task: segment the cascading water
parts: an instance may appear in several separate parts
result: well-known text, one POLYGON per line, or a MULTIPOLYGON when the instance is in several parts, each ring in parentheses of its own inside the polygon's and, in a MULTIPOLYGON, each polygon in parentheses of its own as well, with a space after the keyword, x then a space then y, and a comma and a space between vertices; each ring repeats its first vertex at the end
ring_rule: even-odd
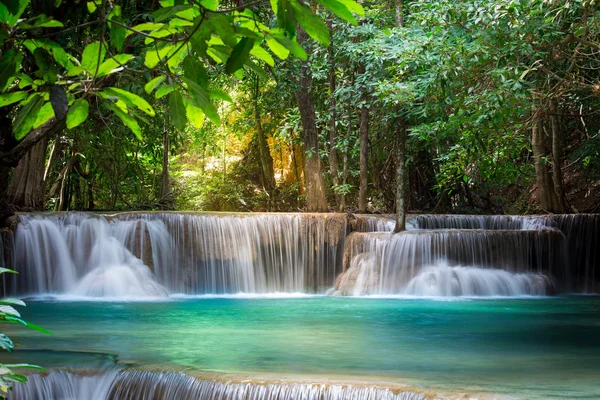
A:
POLYGON ((551 278, 563 283, 568 282, 565 237, 559 230, 525 231, 462 230, 455 229, 425 231, 415 230, 393 235, 386 233, 353 233, 348 241, 346 272, 339 278, 335 293, 343 295, 406 294, 422 294, 446 296, 453 295, 532 295, 551 294, 552 289, 551 278))
POLYGON ((167 213, 145 214, 138 213, 107 216, 78 213, 44 216, 22 216, 16 235, 15 250, 15 264, 21 273, 15 286, 19 293, 40 294, 67 294, 97 297, 149 297, 164 296, 168 293, 201 294, 300 292, 321 292, 332 286, 339 273, 346 230, 344 216, 284 214, 278 215, 217 215, 167 213))
POLYGON ((160 400, 183 399, 224 400, 244 399, 249 400, 292 400, 296 399, 311 400, 342 400, 346 399, 367 400, 421 400, 425 398, 424 394, 407 391, 393 391, 387 388, 375 386, 340 384, 277 383, 257 382, 226 382, 214 380, 203 380, 180 373, 166 373, 142 371, 126 371, 110 370, 100 374, 87 375, 58 370, 45 375, 32 375, 26 384, 17 385, 9 398, 14 400, 45 399, 77 400, 82 399, 105 400, 160 400))
MULTIPOLYGON (((558 291, 593 292, 599 288, 596 271, 600 258, 596 244, 600 238, 600 216, 448 216, 424 215, 410 216, 407 225, 408 231, 398 235, 373 232, 380 231, 391 232, 395 221, 389 216, 352 216, 350 225, 355 231, 346 242, 348 216, 341 214, 244 214, 128 213, 104 216, 87 213, 62 213, 49 215, 23 215, 15 237, 13 255, 14 265, 21 273, 10 286, 16 294, 71 294, 80 296, 131 297, 164 296, 168 293, 198 294, 273 293, 323 293, 336 284, 338 294, 403 294, 410 281, 421 273, 424 267, 443 266, 502 270, 512 274, 541 274, 552 281, 558 291)), ((478 293, 489 293, 482 286, 478 293)), ((554 291, 548 287, 545 293, 554 291)), ((522 294, 533 294, 526 290, 522 294)))
POLYGON ((441 263, 436 266, 426 267, 416 276, 409 281, 404 291, 406 295, 439 297, 446 296, 513 296, 532 295, 537 296, 550 294, 552 287, 552 282, 548 277, 542 274, 526 273, 511 273, 503 270, 456 266, 452 267, 441 263))

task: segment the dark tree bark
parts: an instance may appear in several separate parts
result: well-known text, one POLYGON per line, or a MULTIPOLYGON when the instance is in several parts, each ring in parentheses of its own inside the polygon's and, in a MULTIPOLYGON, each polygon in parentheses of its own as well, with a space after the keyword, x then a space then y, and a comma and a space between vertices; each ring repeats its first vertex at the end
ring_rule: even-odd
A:
MULTIPOLYGON (((305 175, 306 187, 307 211, 316 212, 322 212, 327 211, 327 206, 325 196, 325 190, 320 159, 318 152, 318 133, 316 127, 316 119, 314 101, 312 90, 312 75, 307 61, 302 63, 299 81, 300 86, 295 95, 300 113, 303 130, 303 139, 304 149, 306 154, 304 158, 305 162, 304 171, 305 175)), ((302 45, 306 42, 307 34, 303 29, 299 28, 298 33, 298 42, 302 45)))
MULTIPOLYGON (((335 64, 333 36, 332 18, 330 15, 327 20, 327 24, 330 34, 330 45, 328 49, 329 73, 329 92, 330 90, 329 101, 330 116, 329 123, 329 164, 331 177, 334 188, 339 186, 338 160, 337 157, 336 140, 337 136, 336 127, 336 102, 335 95, 336 85, 335 64)), ((336 204, 341 213, 343 210, 341 203, 340 194, 336 193, 334 189, 336 204)))
POLYGON ((567 212, 568 208, 565 195, 563 181, 563 177, 561 165, 562 159, 562 136, 557 114, 558 110, 557 104, 553 102, 551 120, 552 142, 552 159, 553 175, 552 173, 554 187, 556 194, 558 209, 559 212, 563 213, 567 212))
MULTIPOLYGON (((369 97, 365 87, 361 100, 363 104, 360 110, 360 125, 359 129, 360 151, 360 161, 359 196, 359 201, 358 208, 360 213, 365 213, 367 210, 367 199, 368 177, 368 145, 369 123, 369 108, 368 104, 369 97)), ((361 75, 365 73, 364 65, 360 71, 361 75)))
POLYGON ((8 191, 9 202, 17 209, 21 210, 36 211, 44 210, 45 197, 44 182, 45 164, 48 141, 48 137, 45 137, 29 150, 23 158, 19 162, 13 173, 11 182, 8 191))
POLYGON ((262 122, 258 100, 259 94, 259 78, 256 76, 254 84, 254 97, 253 95, 254 114, 261 166, 263 185, 264 190, 269 194, 269 200, 268 209, 269 211, 275 208, 276 204, 275 194, 276 184, 273 164, 273 160, 262 124, 262 122))
POLYGON ((394 230, 396 233, 406 230, 406 212, 408 177, 406 165, 406 151, 407 131, 404 117, 400 117, 396 127, 396 138, 397 156, 396 160, 397 174, 396 207, 396 224, 394 230))
MULTIPOLYGON (((394 230, 395 233, 406 230, 406 210, 408 190, 408 174, 406 166, 406 153, 407 131, 404 116, 401 115, 396 126, 396 149, 397 153, 396 166, 397 170, 396 209, 396 222, 394 230)), ((403 0, 397 0, 396 5, 396 26, 400 28, 403 24, 403 0)))
POLYGON ((557 199, 555 193, 552 180, 549 175, 546 162, 547 158, 544 135, 543 124, 540 113, 538 112, 533 116, 532 137, 532 148, 534 159, 539 204, 542 209, 548 212, 557 212, 559 208, 557 199))

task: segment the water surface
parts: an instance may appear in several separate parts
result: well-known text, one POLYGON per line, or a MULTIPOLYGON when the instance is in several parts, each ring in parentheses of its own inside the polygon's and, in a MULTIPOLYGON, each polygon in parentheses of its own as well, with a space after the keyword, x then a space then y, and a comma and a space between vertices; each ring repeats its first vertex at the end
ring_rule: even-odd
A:
MULTIPOLYGON (((588 296, 553 298, 485 299, 465 299, 445 301, 431 299, 306 297, 292 298, 182 298, 159 302, 125 302, 33 301, 22 311, 25 318, 52 331, 54 336, 46 336, 32 331, 10 328, 18 348, 65 350, 83 350, 116 354, 123 361, 133 361, 139 364, 175 364, 195 369, 230 373, 265 374, 287 377, 298 375, 317 378, 381 379, 385 381, 405 383, 443 392, 495 393, 524 398, 600 398, 600 298, 588 296)), ((43 353, 35 352, 36 363, 44 364, 43 353)), ((26 358, 28 353, 16 353, 26 358)))

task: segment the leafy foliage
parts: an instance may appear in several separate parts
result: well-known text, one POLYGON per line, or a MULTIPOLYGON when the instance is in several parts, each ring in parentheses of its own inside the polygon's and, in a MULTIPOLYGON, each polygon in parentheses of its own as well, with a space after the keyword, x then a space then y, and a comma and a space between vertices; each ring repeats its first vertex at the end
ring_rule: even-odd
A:
MULTIPOLYGON (((27 364, 4 364, 0 363, 0 398, 5 398, 9 390, 11 390, 14 383, 22 383, 27 381, 27 377, 17 371, 25 369, 44 370, 39 366, 27 364)), ((0 323, 19 324, 44 333, 49 334, 46 330, 33 324, 26 322, 22 319, 20 313, 13 307, 18 306, 24 307, 25 303, 22 300, 14 298, 4 298, 0 300, 0 323)), ((0 351, 7 351, 12 352, 14 347, 12 340, 4 333, 0 332, 0 351)), ((0 267, 0 275, 7 273, 16 273, 15 271, 5 268, 0 267)))

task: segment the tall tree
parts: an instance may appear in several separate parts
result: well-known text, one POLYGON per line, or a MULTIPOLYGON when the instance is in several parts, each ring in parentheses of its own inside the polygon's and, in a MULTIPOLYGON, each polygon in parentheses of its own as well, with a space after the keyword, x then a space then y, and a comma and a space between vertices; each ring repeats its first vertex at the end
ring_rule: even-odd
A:
MULTIPOLYGON (((321 162, 319 156, 319 142, 318 133, 316 125, 316 118, 314 100, 312 86, 312 70, 311 72, 309 61, 303 61, 299 78, 299 87, 295 94, 301 118, 305 156, 304 158, 305 162, 304 169, 306 185, 306 193, 307 211, 314 212, 322 212, 327 211, 324 180, 323 179, 321 162)), ((303 29, 299 29, 298 36, 299 44, 304 44, 305 51, 310 47, 306 45, 308 36, 303 29)))

